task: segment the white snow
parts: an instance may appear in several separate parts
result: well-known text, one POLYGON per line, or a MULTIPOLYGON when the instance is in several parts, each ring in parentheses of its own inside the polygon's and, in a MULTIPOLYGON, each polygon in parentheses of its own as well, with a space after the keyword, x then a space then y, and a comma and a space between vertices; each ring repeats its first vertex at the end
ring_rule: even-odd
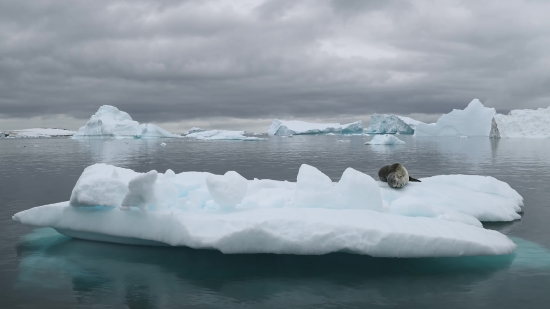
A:
POLYGON ((406 143, 393 135, 386 134, 384 135, 375 135, 370 141, 365 143, 365 145, 395 145, 404 144, 406 143))
POLYGON ((46 137, 66 137, 74 135, 77 132, 63 129, 41 128, 29 128, 31 129, 14 130, 10 130, 3 132, 4 136, 23 138, 46 137))
POLYGON ((240 204, 245 197, 248 185, 247 180, 235 171, 229 171, 222 175, 208 175, 206 178, 206 185, 211 196, 215 203, 224 208, 233 208, 238 204, 240 204))
POLYGON ((388 133, 393 134, 397 133, 402 134, 414 134, 414 129, 412 128, 399 117, 395 115, 377 114, 373 114, 371 117, 371 121, 369 127, 364 131, 368 133, 380 134, 384 134, 388 133))
POLYGON ((171 138, 180 136, 171 133, 153 124, 140 124, 136 121, 133 120, 129 114, 113 106, 107 105, 103 105, 98 110, 89 120, 86 125, 80 128, 73 138, 100 137, 131 138, 153 138, 166 137, 171 138))
POLYGON ((543 107, 536 110, 525 109, 521 110, 511 110, 508 115, 496 114, 493 119, 490 136, 496 138, 550 138, 550 107, 544 109, 543 107))
POLYGON ((357 121, 349 124, 331 123, 311 123, 293 120, 293 121, 274 119, 268 131, 268 135, 282 135, 284 136, 288 135, 311 134, 338 133, 363 133, 363 125, 362 121, 357 121))
POLYGON ((376 256, 397 257, 447 256, 506 254, 515 249, 513 242, 500 233, 482 228, 479 220, 494 221, 508 221, 516 219, 523 203, 521 196, 507 184, 490 177, 458 175, 447 175, 424 178, 421 183, 410 183, 398 191, 354 169, 348 168, 337 183, 333 183, 325 174, 312 166, 302 165, 296 183, 270 180, 246 180, 234 171, 221 175, 188 171, 177 175, 173 171, 141 173, 104 164, 95 164, 85 169, 74 188, 70 201, 37 207, 15 214, 13 219, 26 224, 52 227, 67 235, 82 238, 126 243, 155 242, 176 246, 216 249, 226 253, 269 253, 320 254, 343 251, 376 256))
POLYGON ((245 131, 238 131, 216 130, 210 130, 208 131, 204 131, 193 133, 186 135, 188 137, 195 138, 201 140, 233 140, 252 141, 256 141, 265 140, 265 138, 262 138, 245 136, 245 131))
POLYGON ((425 124, 421 123, 417 125, 414 135, 417 136, 456 136, 460 135, 469 136, 490 136, 492 119, 496 114, 495 108, 486 108, 478 99, 473 99, 464 110, 459 110, 455 109, 449 113, 441 116, 435 124, 425 124))

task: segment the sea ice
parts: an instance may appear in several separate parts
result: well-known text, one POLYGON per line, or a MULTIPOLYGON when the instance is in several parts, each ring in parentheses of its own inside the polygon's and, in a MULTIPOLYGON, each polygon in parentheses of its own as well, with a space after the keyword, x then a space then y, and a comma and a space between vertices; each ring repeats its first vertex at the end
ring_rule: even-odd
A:
POLYGON ((188 137, 195 138, 201 140, 231 140, 254 141, 258 141, 265 140, 265 138, 261 138, 255 137, 245 136, 245 131, 238 131, 216 130, 210 130, 208 131, 202 131, 185 135, 188 137))
POLYGON ((491 129, 490 137, 497 138, 550 138, 550 107, 544 109, 543 107, 536 110, 525 109, 521 110, 511 110, 508 115, 497 114, 493 117, 491 129))
POLYGON ((97 137, 133 138, 152 138, 167 137, 172 138, 178 136, 167 131, 153 124, 140 124, 136 121, 134 121, 128 113, 124 112, 113 106, 107 105, 103 105, 98 110, 88 121, 85 126, 81 127, 73 137, 74 138, 97 137))
POLYGON ((218 175, 196 172, 173 173, 170 169, 163 174, 155 171, 143 173, 104 164, 95 164, 85 169, 75 186, 70 201, 37 207, 15 214, 13 219, 26 224, 52 227, 67 235, 79 238, 126 243, 153 243, 214 249, 227 253, 267 253, 322 254, 341 251, 377 256, 400 257, 485 255, 510 253, 516 247, 507 237, 495 231, 483 229, 479 221, 507 221, 517 219, 523 203, 521 196, 507 184, 490 177, 458 175, 436 176, 422 179, 422 183, 412 183, 397 191, 363 173, 349 167, 335 184, 322 171, 304 164, 300 169, 297 183, 269 180, 247 180, 235 172, 218 175))
POLYGON ((386 135, 377 135, 372 138, 371 141, 364 143, 367 145, 395 145, 404 144, 406 143, 395 136, 393 135, 384 134, 386 135))
POLYGON ((492 119, 496 114, 495 108, 486 108, 478 99, 473 99, 464 110, 459 110, 455 109, 449 113, 441 116, 435 124, 418 124, 415 130, 414 136, 456 136, 460 135, 471 136, 490 136, 492 119))
POLYGON ((9 137, 22 138, 51 137, 68 137, 73 135, 77 132, 63 129, 41 128, 32 128, 30 129, 15 130, 11 130, 4 132, 0 132, 0 137, 9 137))
POLYGON ((290 121, 274 119, 268 131, 268 135, 280 135, 285 136, 289 135, 310 134, 337 133, 363 133, 363 125, 362 121, 357 121, 349 124, 329 123, 311 123, 300 121, 290 121))
POLYGON ((368 133, 381 134, 387 134, 385 133, 393 134, 397 133, 402 134, 413 134, 414 130, 399 117, 395 115, 377 114, 373 114, 371 117, 371 121, 369 127, 364 131, 368 133))

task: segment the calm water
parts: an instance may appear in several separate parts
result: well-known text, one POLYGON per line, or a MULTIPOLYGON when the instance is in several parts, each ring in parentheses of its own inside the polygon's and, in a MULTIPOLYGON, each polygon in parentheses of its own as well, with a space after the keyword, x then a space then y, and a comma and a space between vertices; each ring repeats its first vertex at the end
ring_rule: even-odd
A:
POLYGON ((166 140, 167 146, 161 148, 159 140, 103 140, 38 139, 0 140, 0 308, 335 308, 547 308, 550 301, 550 140, 493 140, 486 138, 416 138, 399 136, 408 143, 404 146, 364 146, 365 137, 305 136, 290 138, 272 138, 264 142, 166 140), (496 229, 512 238, 519 246, 514 254, 497 257, 406 259, 385 259, 339 253, 321 256, 261 255, 225 255, 215 251, 118 245, 69 239, 50 229, 33 229, 10 220, 14 213, 39 205, 68 200, 74 184, 84 168, 99 161, 144 172, 153 169, 164 172, 168 167, 177 173, 185 171, 206 171, 220 174, 233 169, 247 178, 265 178, 295 181, 300 164, 307 163, 317 167, 335 181, 346 168, 352 167, 374 176, 383 164, 402 162, 415 177, 455 173, 489 175, 507 182, 525 197, 525 211, 521 220, 510 223, 486 224, 486 228, 496 229))

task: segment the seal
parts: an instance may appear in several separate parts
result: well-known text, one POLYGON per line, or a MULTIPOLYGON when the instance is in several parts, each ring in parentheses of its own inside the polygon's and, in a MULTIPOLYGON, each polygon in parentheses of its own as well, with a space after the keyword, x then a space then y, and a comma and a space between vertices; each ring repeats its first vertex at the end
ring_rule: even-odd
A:
POLYGON ((395 163, 390 165, 386 165, 381 168, 378 173, 379 179, 384 182, 387 182, 390 187, 395 188, 401 188, 405 186, 409 181, 414 182, 422 182, 419 180, 409 176, 408 172, 403 165, 399 163, 395 163))

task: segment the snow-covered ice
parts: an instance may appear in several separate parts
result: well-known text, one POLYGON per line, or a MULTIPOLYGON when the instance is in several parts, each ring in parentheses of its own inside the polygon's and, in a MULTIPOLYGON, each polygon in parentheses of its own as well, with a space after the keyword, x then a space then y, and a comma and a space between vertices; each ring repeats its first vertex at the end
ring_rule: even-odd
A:
POLYGON ((421 124, 425 124, 425 123, 414 119, 409 117, 403 116, 396 116, 399 118, 404 122, 410 127, 414 130, 415 130, 417 125, 421 124))
POLYGON ((265 140, 265 138, 261 138, 255 137, 245 136, 245 131, 238 131, 216 130, 209 130, 207 131, 202 131, 186 135, 186 137, 189 137, 201 140, 231 140, 254 141, 258 141, 265 140))
POLYGON ((376 135, 369 141, 364 144, 367 145, 397 145, 404 144, 406 143, 395 136, 393 135, 385 134, 383 135, 376 135))
POLYGON ((132 138, 158 138, 165 137, 167 138, 180 137, 152 124, 140 124, 136 121, 133 120, 129 114, 113 106, 107 105, 103 105, 98 110, 88 121, 85 126, 81 127, 73 137, 74 138, 99 137, 132 138))
POLYGON ((496 114, 495 108, 486 108, 478 99, 473 99, 464 110, 459 110, 455 109, 449 113, 441 116, 435 124, 426 124, 422 123, 417 125, 414 135, 417 136, 456 136, 460 135, 471 136, 490 136, 492 119, 496 114))
POLYGON ((402 134, 414 134, 414 129, 412 128, 399 117, 395 115, 379 114, 373 114, 371 117, 371 121, 369 127, 364 130, 368 133, 380 134, 384 134, 388 133, 393 134, 397 133, 402 134))
POLYGON ((543 107, 536 110, 525 109, 521 110, 511 110, 508 115, 497 114, 493 117, 490 136, 496 138, 550 138, 550 107, 544 109, 543 107))
POLYGON ((357 121, 349 124, 331 123, 311 123, 293 120, 293 121, 274 119, 268 131, 268 135, 281 135, 285 136, 288 135, 311 134, 341 133, 343 134, 348 133, 363 133, 363 125, 362 121, 357 121))
POLYGON ((507 184, 490 177, 458 175, 436 176, 422 179, 422 183, 411 183, 403 189, 395 190, 365 174, 349 167, 336 184, 315 167, 304 165, 300 168, 296 183, 270 180, 247 180, 235 172, 220 175, 198 172, 187 172, 176 174, 172 171, 140 173, 106 164, 95 164, 85 169, 75 186, 70 201, 37 207, 15 214, 13 219, 25 224, 52 227, 60 232, 74 237, 123 243, 144 244, 163 244, 196 248, 216 249, 226 253, 265 253, 322 254, 341 251, 385 257, 415 257, 507 254, 515 249, 514 243, 499 232, 483 229, 479 221, 508 221, 516 219, 523 203, 521 196, 507 184))
POLYGON ((6 136, 19 138, 50 137, 69 137, 77 133, 74 131, 62 129, 44 128, 29 128, 31 129, 14 130, 10 130, 0 133, 5 135, 0 137, 6 137, 6 136))
POLYGON ((198 127, 192 127, 186 134, 186 135, 189 134, 200 132, 206 131, 205 130, 198 127))

